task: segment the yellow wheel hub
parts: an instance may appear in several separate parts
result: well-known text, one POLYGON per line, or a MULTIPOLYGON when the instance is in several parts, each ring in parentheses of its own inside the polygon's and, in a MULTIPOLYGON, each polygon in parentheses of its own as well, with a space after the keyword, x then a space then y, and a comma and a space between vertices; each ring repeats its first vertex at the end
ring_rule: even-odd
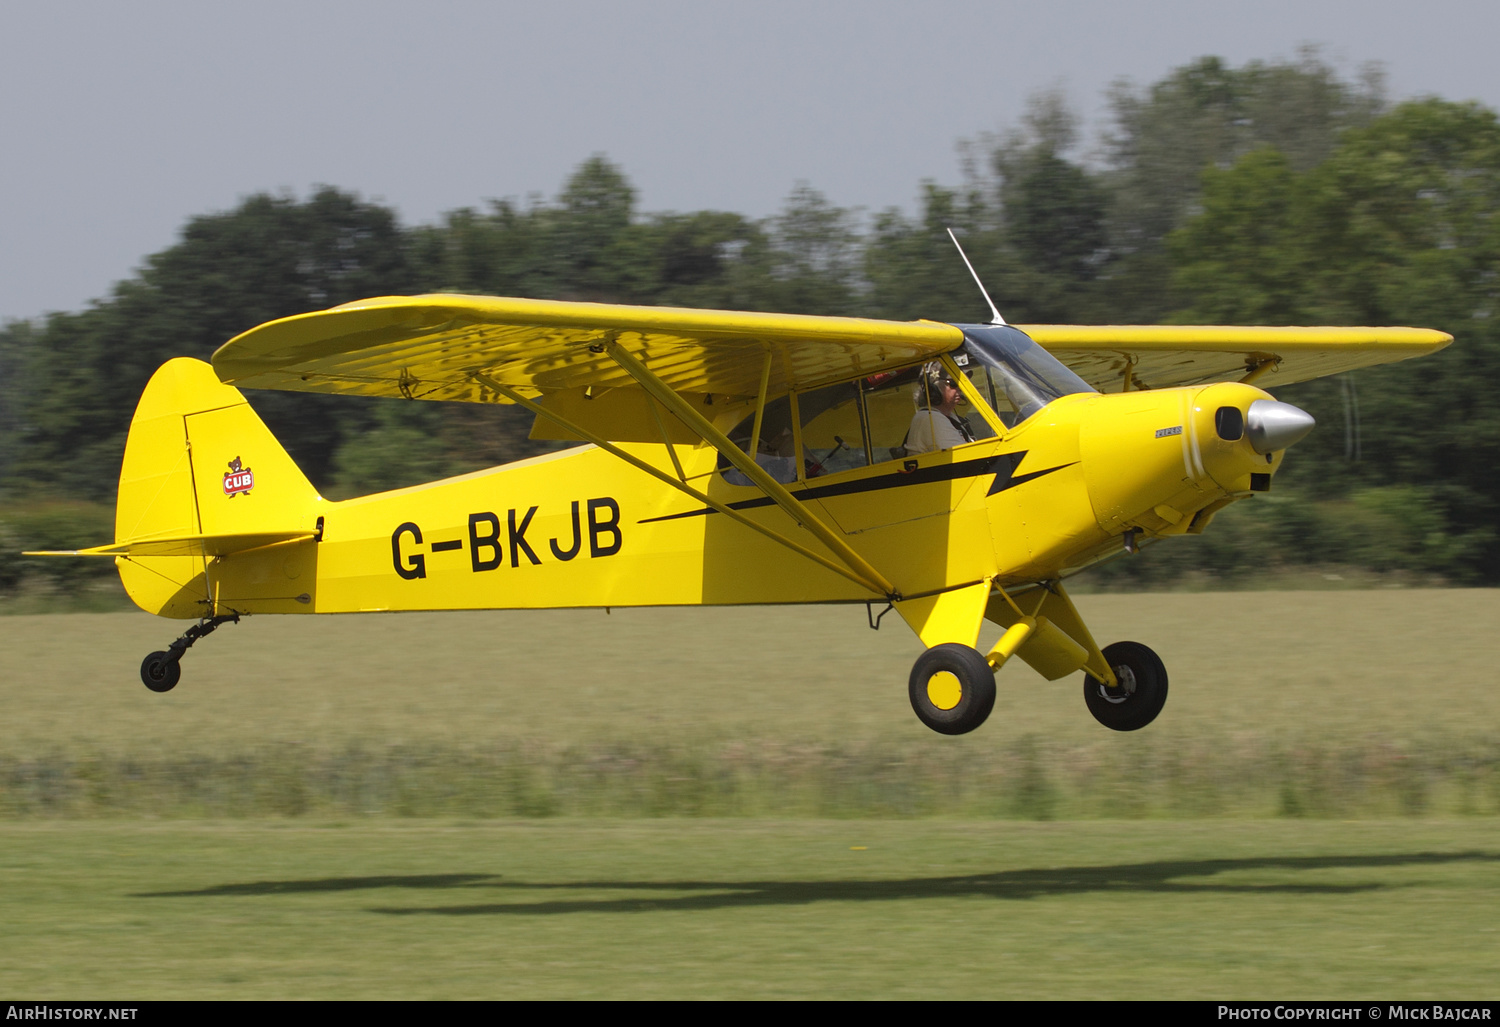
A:
POLYGON ((950 672, 940 671, 930 677, 927 684, 927 696, 932 705, 941 710, 951 710, 958 705, 962 697, 962 687, 958 678, 950 672))

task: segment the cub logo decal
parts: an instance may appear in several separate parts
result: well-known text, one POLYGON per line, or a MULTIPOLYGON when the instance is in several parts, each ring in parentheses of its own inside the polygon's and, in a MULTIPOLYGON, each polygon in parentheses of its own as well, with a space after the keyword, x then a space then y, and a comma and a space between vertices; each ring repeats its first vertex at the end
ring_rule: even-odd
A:
POLYGON ((242 466, 241 457, 237 456, 228 463, 229 470, 223 475, 223 490, 225 495, 231 498, 241 494, 248 494, 254 486, 254 477, 251 469, 242 466))

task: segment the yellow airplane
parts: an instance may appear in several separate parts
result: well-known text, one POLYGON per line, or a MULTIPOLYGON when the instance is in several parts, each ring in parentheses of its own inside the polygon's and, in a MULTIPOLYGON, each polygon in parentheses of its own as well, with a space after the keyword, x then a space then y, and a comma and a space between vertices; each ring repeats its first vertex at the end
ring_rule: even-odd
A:
POLYGON ((1087 709, 1105 726, 1128 732, 1152 722, 1167 697, 1167 673, 1154 651, 1134 641, 1099 647, 1061 584, 1073 572, 1162 536, 1201 533, 1220 509, 1270 487, 1286 449, 1313 428, 1312 417, 1260 389, 1433 352, 1452 338, 1428 329, 1009 325, 912 322, 442 295, 376 298, 268 323, 228 341, 208 363, 180 357, 161 366, 144 391, 130 427, 119 485, 115 543, 70 553, 114 557, 128 594, 145 611, 198 622, 140 668, 146 686, 161 693, 176 686, 185 650, 222 624, 250 614, 792 603, 866 603, 872 628, 893 607, 925 646, 909 677, 909 698, 921 722, 944 734, 968 733, 985 721, 995 701, 995 672, 1014 655, 1052 681, 1083 670, 1087 709), (585 445, 417 487, 333 503, 321 497, 242 397, 240 387, 457 402, 519 404, 536 415, 533 436, 585 445), (975 649, 985 619, 1005 630, 988 654, 975 649))

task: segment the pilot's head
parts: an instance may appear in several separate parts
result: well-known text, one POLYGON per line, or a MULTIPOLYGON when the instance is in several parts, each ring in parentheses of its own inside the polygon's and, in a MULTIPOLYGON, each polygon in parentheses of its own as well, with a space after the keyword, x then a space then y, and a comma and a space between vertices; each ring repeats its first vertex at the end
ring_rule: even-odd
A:
POLYGON ((918 407, 929 408, 952 407, 962 400, 962 394, 950 371, 939 361, 931 361, 925 365, 919 378, 916 399, 918 407))

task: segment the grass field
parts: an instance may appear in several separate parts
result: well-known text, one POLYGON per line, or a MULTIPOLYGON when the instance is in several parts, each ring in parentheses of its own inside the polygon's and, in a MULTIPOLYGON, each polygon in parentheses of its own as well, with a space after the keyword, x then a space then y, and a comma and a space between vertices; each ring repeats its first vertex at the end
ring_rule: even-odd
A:
POLYGON ((1342 823, 1323 821, 1088 823, 1055 824, 931 821, 544 821, 475 823, 383 819, 340 824, 259 821, 148 823, 60 821, 0 826, 0 992, 32 998, 908 998, 1491 999, 1500 991, 1500 823, 1486 819, 1342 823))
POLYGON ((131 613, 0 617, 0 992, 38 998, 946 997, 1492 999, 1500 989, 1500 693, 1500 592, 1396 591, 1083 596, 1079 604, 1102 640, 1139 639, 1159 649, 1171 673, 1171 698, 1159 722, 1136 734, 1109 733, 1087 716, 1078 679, 1046 684, 1021 665, 1007 669, 991 722, 962 739, 930 734, 909 712, 904 681, 919 646, 899 622, 870 633, 861 608, 738 609, 250 619, 195 647, 174 693, 152 695, 135 678, 141 655, 165 645, 181 626, 131 613))
POLYGON ((871 633, 862 607, 585 611, 253 619, 223 629, 187 655, 182 685, 166 696, 148 693, 135 676, 140 657, 171 639, 182 625, 131 613, 0 617, 0 710, 0 817, 345 815, 512 816, 947 816, 995 818, 1493 815, 1500 811, 1500 630, 1500 591, 1391 590, 1370 592, 1093 595, 1078 601, 1101 640, 1141 639, 1161 652, 1171 675, 1171 698, 1156 725, 1126 736, 1098 727, 1082 706, 1080 677, 1047 684, 1018 662, 1000 675, 1000 699, 988 724, 965 738, 943 738, 919 726, 907 703, 904 682, 919 645, 893 616, 871 633))

